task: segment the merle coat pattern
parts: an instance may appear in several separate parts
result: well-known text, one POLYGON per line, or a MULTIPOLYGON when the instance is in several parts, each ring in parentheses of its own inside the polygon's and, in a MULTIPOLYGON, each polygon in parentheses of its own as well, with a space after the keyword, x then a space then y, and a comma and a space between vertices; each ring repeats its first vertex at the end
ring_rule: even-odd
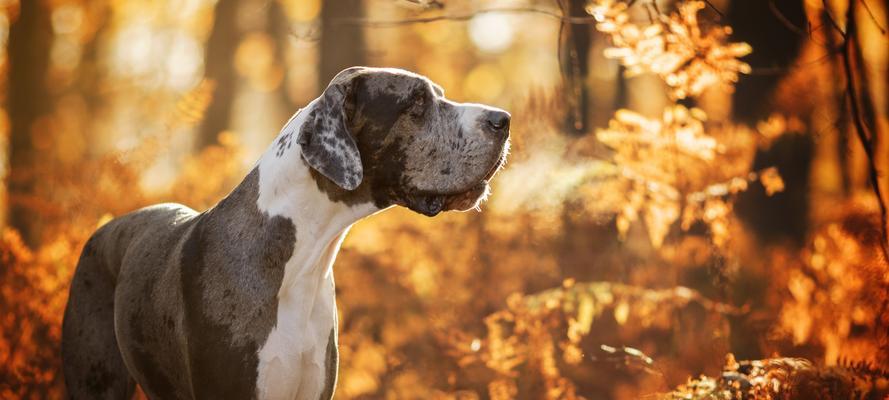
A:
POLYGON ((454 103, 444 98, 442 89, 424 77, 402 70, 355 67, 339 73, 320 97, 290 119, 270 147, 240 184, 214 207, 200 213, 179 204, 160 204, 116 218, 96 231, 85 245, 76 270, 64 318, 62 344, 63 370, 70 397, 78 399, 125 399, 131 397, 137 382, 151 399, 332 399, 338 361, 332 264, 341 242, 352 222, 397 204, 432 217, 442 211, 473 209, 488 193, 488 181, 504 162, 508 146, 508 113, 483 105, 454 103))

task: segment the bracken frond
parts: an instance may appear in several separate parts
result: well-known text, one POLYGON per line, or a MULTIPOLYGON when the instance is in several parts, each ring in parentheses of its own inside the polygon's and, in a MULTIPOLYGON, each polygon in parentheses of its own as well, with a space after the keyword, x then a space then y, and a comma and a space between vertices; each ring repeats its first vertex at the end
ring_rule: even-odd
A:
POLYGON ((610 36, 613 47, 605 49, 605 56, 619 60, 627 69, 626 75, 632 76, 644 73, 653 73, 661 77, 670 88, 669 95, 676 99, 698 96, 706 89, 719 83, 731 88, 741 74, 751 73, 751 66, 738 59, 753 51, 749 44, 726 42, 732 28, 721 26, 703 29, 696 14, 706 6, 703 1, 679 2, 676 12, 666 15, 658 15, 651 25, 640 26, 630 21, 625 3, 612 0, 596 0, 586 9, 598 22, 595 28, 610 36))

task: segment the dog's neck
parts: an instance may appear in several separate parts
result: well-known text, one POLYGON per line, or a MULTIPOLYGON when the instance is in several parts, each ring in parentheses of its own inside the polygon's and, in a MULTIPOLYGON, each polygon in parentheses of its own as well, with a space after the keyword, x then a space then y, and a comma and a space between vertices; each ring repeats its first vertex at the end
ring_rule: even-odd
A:
POLYGON ((269 217, 280 216, 291 220, 296 229, 292 254, 285 264, 283 278, 277 296, 277 315, 275 325, 259 353, 258 390, 261 398, 296 398, 307 393, 320 393, 324 377, 298 373, 310 369, 314 365, 324 365, 329 340, 335 331, 336 311, 332 264, 349 227, 357 221, 381 210, 371 202, 343 202, 330 200, 328 194, 319 189, 319 185, 331 183, 315 181, 321 178, 303 161, 297 136, 315 101, 291 118, 257 163, 259 179, 256 205, 261 212, 269 217))
POLYGON ((350 226, 359 220, 381 210, 370 202, 354 204, 330 200, 328 196, 319 189, 318 179, 324 179, 311 171, 309 166, 303 161, 297 135, 309 112, 316 102, 314 101, 305 108, 296 113, 287 123, 257 163, 259 175, 259 190, 257 205, 260 211, 271 217, 280 216, 290 219, 296 227, 296 243, 292 257, 287 263, 279 297, 291 288, 299 276, 323 274, 329 274, 330 265, 316 265, 329 245, 335 245, 334 255, 339 246, 335 241, 340 241, 350 226), (286 138, 288 145, 282 147, 282 138, 286 138))

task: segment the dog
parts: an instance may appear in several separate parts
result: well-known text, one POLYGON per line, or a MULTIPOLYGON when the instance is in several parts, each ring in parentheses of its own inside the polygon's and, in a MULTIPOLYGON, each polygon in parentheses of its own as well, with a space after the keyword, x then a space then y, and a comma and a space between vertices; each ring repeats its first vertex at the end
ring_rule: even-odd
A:
POLYGON ((136 382, 151 399, 332 399, 338 368, 336 309, 332 264, 349 227, 360 219, 393 206, 403 206, 429 217, 448 210, 473 210, 489 194, 489 181, 504 163, 508 149, 510 115, 502 110, 479 104, 457 103, 445 98, 442 88, 421 75, 398 69, 355 67, 340 72, 320 96, 291 118, 243 181, 213 207, 201 213, 179 204, 157 204, 114 219, 97 230, 84 246, 71 286, 62 329, 63 372, 70 397, 77 399, 121 399, 133 396, 136 382))

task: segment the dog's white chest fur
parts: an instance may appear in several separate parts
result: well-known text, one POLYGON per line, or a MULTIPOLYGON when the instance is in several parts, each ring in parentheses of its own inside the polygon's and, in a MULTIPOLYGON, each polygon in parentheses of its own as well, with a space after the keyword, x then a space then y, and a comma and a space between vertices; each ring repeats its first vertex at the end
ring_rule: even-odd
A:
POLYGON ((295 285, 279 295, 277 317, 277 324, 270 333, 266 342, 259 352, 257 391, 260 399, 318 399, 323 391, 329 366, 325 365, 328 345, 328 341, 333 339, 331 332, 335 327, 336 310, 332 264, 344 233, 328 244, 321 255, 314 264, 301 269, 326 271, 320 279, 313 274, 297 277, 295 285))
MULTIPOLYGON (((257 205, 261 211, 271 216, 279 215, 289 218, 296 227, 296 242, 291 258, 287 261, 281 286, 279 291, 276 323, 259 352, 257 394, 260 399, 318 399, 325 388, 327 377, 326 355, 331 333, 335 326, 336 310, 332 266, 341 243, 351 225, 358 220, 380 210, 371 204, 348 205, 331 201, 318 188, 308 169, 300 157, 300 150, 296 148, 283 154, 276 154, 274 143, 259 161, 259 193, 257 205)), ((279 136, 291 133, 296 135, 307 114, 300 112, 288 122, 279 136)))

